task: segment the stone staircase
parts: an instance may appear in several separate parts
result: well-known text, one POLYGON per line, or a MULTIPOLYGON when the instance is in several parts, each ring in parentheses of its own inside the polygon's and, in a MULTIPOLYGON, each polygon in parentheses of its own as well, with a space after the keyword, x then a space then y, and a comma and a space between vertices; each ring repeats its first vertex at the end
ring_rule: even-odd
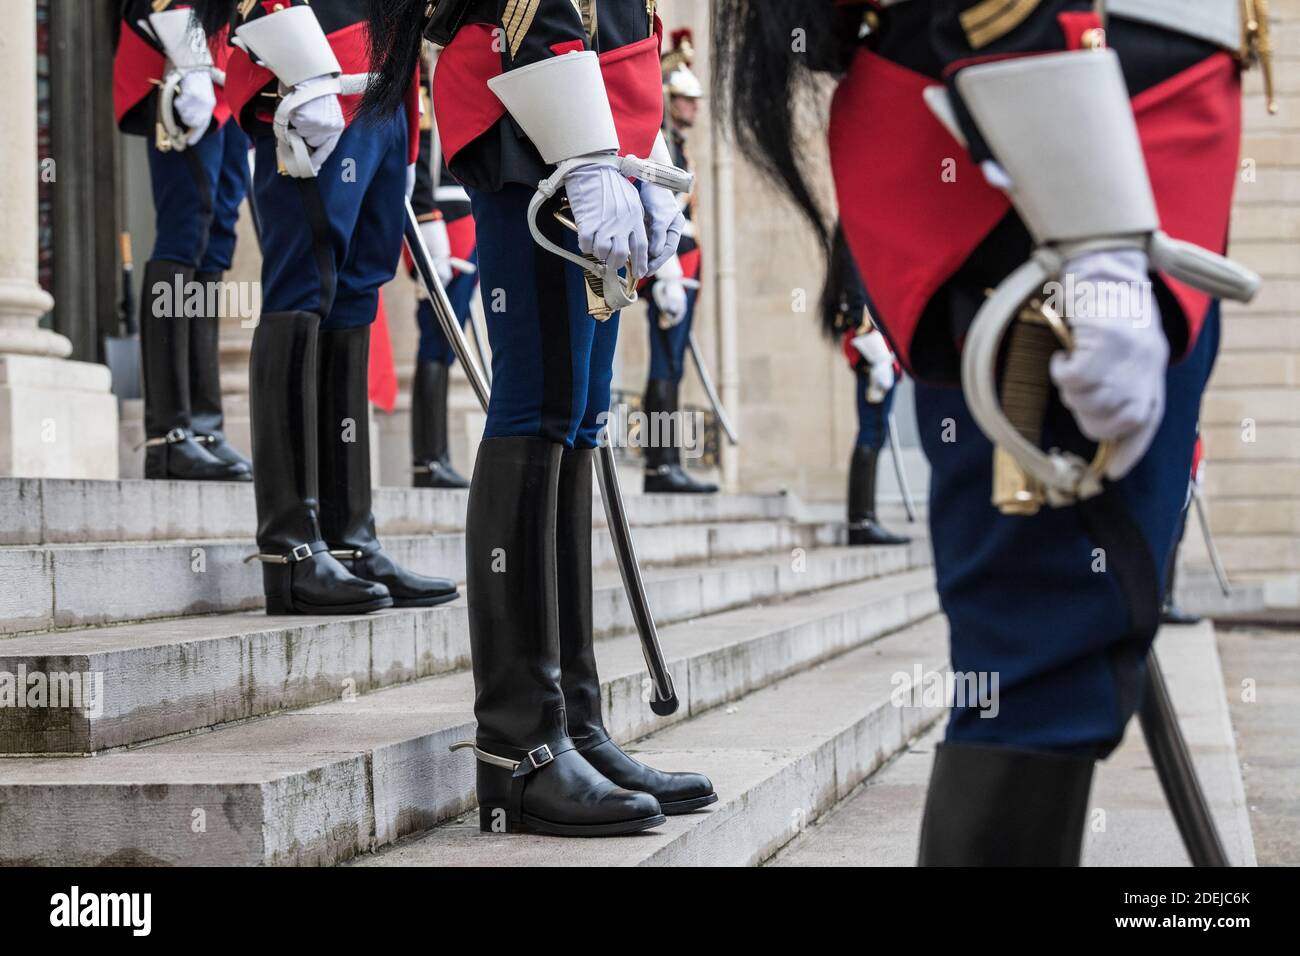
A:
MULTIPOLYGON (((473 807, 473 759, 446 746, 474 734, 464 599, 443 607, 334 618, 269 617, 260 611, 260 570, 239 560, 252 550, 253 502, 247 485, 0 480, 0 674, 47 677, 51 688, 88 691, 77 707, 31 698, 0 710, 0 864, 296 864, 503 861, 503 838, 481 837, 458 820, 473 807)), ((691 765, 714 776, 720 804, 638 838, 604 841, 508 839, 510 863, 583 853, 586 861, 751 863, 764 860, 934 722, 938 709, 898 707, 888 700, 893 674, 941 666, 946 650, 924 537, 906 549, 847 548, 836 509, 809 508, 790 496, 629 496, 627 502, 648 591, 682 705, 670 719, 656 718, 648 708, 648 681, 605 528, 595 529, 597 652, 610 731, 667 767, 691 765)), ((415 568, 463 579, 465 494, 389 488, 376 492, 376 515, 388 549, 415 568)))

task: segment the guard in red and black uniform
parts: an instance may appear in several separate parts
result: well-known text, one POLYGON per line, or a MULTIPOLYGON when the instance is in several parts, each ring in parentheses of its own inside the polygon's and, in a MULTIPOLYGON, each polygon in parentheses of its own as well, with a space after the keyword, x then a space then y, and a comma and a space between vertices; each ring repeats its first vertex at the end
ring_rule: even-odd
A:
POLYGON ((888 437, 892 409, 900 372, 897 361, 884 336, 875 326, 868 310, 865 289, 841 231, 837 230, 828 285, 831 294, 827 296, 822 313, 825 331, 839 342, 855 378, 858 429, 850 462, 847 501, 848 544, 853 545, 902 545, 910 542, 910 538, 893 533, 879 523, 877 508, 877 479, 879 456, 888 437))
MULTIPOLYGON (((692 215, 696 192, 680 197, 685 224, 676 255, 666 262, 641 291, 648 296, 649 368, 642 409, 647 416, 666 416, 667 428, 654 429, 661 441, 646 447, 643 490, 648 493, 715 493, 718 485, 695 480, 682 467, 677 425, 680 408, 679 393, 697 303, 700 257, 692 215)), ((673 164, 682 169, 694 171, 687 150, 687 138, 696 121, 703 87, 691 68, 694 52, 691 31, 685 29, 673 31, 671 48, 662 59, 666 108, 664 135, 673 164)))
POLYGON ((379 288, 394 276, 401 255, 404 202, 413 183, 419 104, 414 94, 369 125, 351 122, 370 68, 362 0, 241 0, 207 0, 199 5, 208 29, 229 26, 232 49, 227 67, 227 93, 234 116, 255 142, 254 196, 262 227, 262 314, 252 345, 250 381, 258 522, 257 543, 269 613, 312 614, 360 613, 392 606, 432 606, 457 597, 453 581, 416 574, 397 565, 380 546, 372 513, 367 379, 370 326, 376 317, 379 288))
POLYGON ((917 384, 917 422, 932 471, 929 513, 940 599, 950 625, 952 665, 959 674, 1000 678, 997 713, 969 700, 954 706, 932 773, 919 850, 922 864, 1077 864, 1094 763, 1112 752, 1141 701, 1146 658, 1158 621, 1161 587, 1183 504, 1200 399, 1218 344, 1218 309, 1205 290, 1247 299, 1259 280, 1208 254, 1225 246, 1240 137, 1239 6, 1236 0, 1109 0, 1104 24, 1089 0, 901 0, 793 5, 781 0, 719 0, 717 88, 730 91, 740 145, 775 174, 825 237, 827 230, 801 173, 790 108, 816 69, 839 74, 829 129, 831 160, 844 232, 864 281, 871 312, 917 384), (987 296, 1031 256, 1054 265, 1061 285, 1095 293, 1066 303, 1074 348, 1052 356, 1043 446, 1067 449, 1087 462, 1101 440, 1112 443, 1103 481, 1064 507, 1045 507, 1031 516, 1003 514, 990 505, 994 450, 957 387, 968 329, 987 296), (1103 307, 1101 296, 1113 290, 1147 290, 1103 307), (807 37, 807 49, 792 52, 786 39, 795 28, 807 37), (1168 235, 1203 247, 1194 252, 1169 242, 1168 235))
MULTIPOLYGON (((475 225, 467 192, 450 173, 438 139, 430 95, 435 56, 425 57, 421 78, 424 103, 420 127, 420 145, 412 204, 436 271, 461 327, 466 325, 478 279, 475 225)), ((411 431, 414 486, 432 488, 466 488, 469 484, 452 465, 448 445, 447 400, 450 368, 455 361, 455 352, 436 319, 433 308, 421 288, 416 316, 419 329, 418 351, 411 393, 411 431)))
POLYGON ((248 141, 231 117, 221 80, 227 54, 224 34, 202 35, 188 3, 177 0, 124 0, 114 67, 114 111, 121 131, 146 137, 156 227, 154 248, 143 273, 140 322, 146 439, 145 478, 251 480, 251 463, 225 441, 218 348, 220 283, 232 261, 239 208, 248 189, 248 141))
MULTIPOLYGON (((658 22, 644 0, 604 0, 598 4, 565 0, 438 3, 434 23, 446 16, 459 27, 446 41, 434 74, 433 97, 440 138, 451 172, 467 189, 472 204, 493 367, 491 398, 472 479, 466 523, 466 567, 477 726, 478 788, 481 827, 492 832, 528 830, 562 835, 607 835, 644 829, 717 800, 709 780, 698 774, 665 774, 633 760, 611 740, 603 725, 592 629, 592 457, 608 410, 618 315, 597 322, 589 310, 584 271, 534 242, 527 212, 539 182, 560 167, 566 171, 562 189, 577 235, 557 221, 558 194, 539 209, 537 226, 551 243, 616 265, 637 276, 649 275, 674 253, 682 226, 677 200, 666 188, 629 182, 617 169, 618 153, 650 157, 659 139, 662 109, 658 22)), ((373 44, 386 55, 368 104, 381 117, 404 96, 426 22, 427 0, 386 3, 372 26, 373 44)))

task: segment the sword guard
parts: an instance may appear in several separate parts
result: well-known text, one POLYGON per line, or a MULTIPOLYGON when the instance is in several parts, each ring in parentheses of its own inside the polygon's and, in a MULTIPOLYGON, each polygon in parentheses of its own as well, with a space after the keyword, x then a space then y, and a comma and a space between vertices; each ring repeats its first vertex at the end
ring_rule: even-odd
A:
POLYGON ((1104 471, 1112 445, 1102 442, 1090 462, 1057 448, 1044 452, 1039 445, 1043 415, 1051 383, 1046 364, 1055 347, 1073 348, 1073 338, 1064 319, 1041 300, 1043 284, 1060 270, 1058 257, 1040 250, 990 294, 970 327, 962 357, 962 387, 973 416, 995 447, 993 503, 1004 513, 1026 515, 1036 513, 1043 504, 1058 508, 1101 494, 1104 471), (1004 339, 1010 339, 1003 393, 998 395, 996 370, 1004 339))

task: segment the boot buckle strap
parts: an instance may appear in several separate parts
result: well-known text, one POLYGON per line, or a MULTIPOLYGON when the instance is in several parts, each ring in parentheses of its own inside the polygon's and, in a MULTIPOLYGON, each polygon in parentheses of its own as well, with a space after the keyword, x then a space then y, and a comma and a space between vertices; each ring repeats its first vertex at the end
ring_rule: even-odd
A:
POLYGON ((185 441, 190 437, 184 428, 176 427, 170 430, 163 436, 146 439, 143 443, 137 446, 135 450, 140 450, 141 448, 158 447, 165 445, 176 444, 185 441))
POLYGON ((330 549, 328 553, 337 559, 348 560, 358 560, 365 557, 365 552, 359 549, 330 549))
POLYGON ((326 550, 325 546, 309 543, 296 545, 288 554, 274 554, 256 553, 248 555, 243 560, 244 564, 255 560, 263 563, 276 564, 295 564, 312 558, 318 553, 326 550))
POLYGON ((524 776, 551 763, 559 753, 575 749, 571 740, 566 739, 553 747, 549 744, 543 744, 527 752, 522 760, 515 760, 497 755, 481 749, 474 741, 460 741, 450 745, 449 750, 453 752, 460 749, 471 749, 477 759, 494 766, 513 771, 516 776, 524 776))

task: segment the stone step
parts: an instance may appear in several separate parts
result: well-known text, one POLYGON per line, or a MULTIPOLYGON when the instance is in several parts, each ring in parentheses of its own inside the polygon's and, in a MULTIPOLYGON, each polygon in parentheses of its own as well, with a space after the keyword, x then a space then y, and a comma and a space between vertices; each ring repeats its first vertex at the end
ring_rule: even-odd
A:
MULTIPOLYGON (((1224 696, 1222 677, 1212 625, 1204 624, 1189 628, 1165 627, 1156 646, 1180 721, 1232 866, 1254 866, 1255 854, 1232 726, 1224 696)), ((775 858, 774 866, 912 866, 916 861, 922 812, 935 746, 942 737, 942 727, 935 727, 775 858)), ((1137 721, 1131 721, 1122 746, 1098 768, 1092 789, 1084 855, 1085 866, 1187 866, 1189 861, 1157 779, 1137 721)))
POLYGON ((934 668, 946 658, 946 625, 940 617, 933 617, 688 721, 650 735, 628 750, 647 762, 667 770, 701 770, 712 776, 720 801, 702 812, 669 818, 665 825, 630 838, 597 840, 480 833, 475 811, 428 834, 356 860, 359 866, 630 866, 746 866, 763 862, 826 812, 912 739, 941 717, 941 708, 896 706, 890 699, 896 675, 910 675, 914 667, 934 668))
MULTIPOLYGON (((251 541, 256 525, 252 488, 248 483, 127 480, 105 481, 0 478, 0 545, 82 544, 111 542, 234 538, 251 541)), ((639 495, 630 486, 624 490, 630 523, 637 526, 771 520, 790 516, 800 503, 788 495, 639 495)), ((467 491, 382 487, 374 491, 374 509, 380 533, 390 535, 463 530, 467 491)), ((594 521, 603 525, 603 511, 597 502, 594 521)))
MULTIPOLYGON (((264 606, 261 564, 244 560, 255 549, 251 540, 195 539, 171 541, 0 547, 0 577, 7 585, 0 594, 0 634, 88 626, 255 609, 264 606)), ((639 559, 647 567, 716 560, 832 545, 843 539, 843 525, 794 523, 783 519, 639 526, 633 533, 639 559)), ((452 531, 446 533, 385 536, 384 547, 395 560, 412 570, 464 580, 464 533, 452 531)), ((615 567, 610 534, 601 527, 593 535, 593 562, 599 567, 615 567)))
MULTIPOLYGON (((0 757, 0 864, 318 864, 338 862, 433 826, 473 806, 474 761, 463 752, 449 753, 448 744, 472 736, 472 678, 462 671, 184 738, 86 759, 0 757)), ((933 715, 897 710, 888 703, 888 674, 909 668, 918 655, 934 661, 942 654, 943 634, 928 571, 845 586, 768 607, 747 607, 662 631, 682 708, 671 719, 656 718, 644 700, 645 672, 638 641, 630 635, 597 643, 607 725, 619 739, 635 739, 675 721, 696 723, 720 751, 719 732, 737 734, 737 750, 696 761, 718 777, 728 813, 700 817, 721 820, 734 813, 739 768, 761 773, 806 751, 782 777, 781 786, 809 796, 808 810, 828 804, 933 715), (784 682, 767 697, 760 689, 825 659, 826 666, 784 682), (716 706, 758 691, 737 705, 745 724, 716 706), (931 624, 882 638, 929 615, 931 624)), ((787 824, 766 814, 763 824, 787 824)))
MULTIPOLYGON (((70 674, 73 687, 98 687, 95 707, 59 706, 0 708, 0 754, 83 753, 118 747, 368 691, 467 666, 469 646, 464 598, 449 605, 348 617, 270 617, 261 612, 207 616, 35 634, 0 640, 0 673, 48 676, 51 685, 70 674)), ((652 571, 644 577, 650 605, 662 626, 760 602, 777 602, 831 587, 904 573, 929 566, 928 545, 919 541, 906 548, 836 548, 807 550, 798 566, 781 555, 652 571)), ((593 595, 593 626, 601 638, 631 632, 633 621, 616 572, 598 572, 593 595)))

